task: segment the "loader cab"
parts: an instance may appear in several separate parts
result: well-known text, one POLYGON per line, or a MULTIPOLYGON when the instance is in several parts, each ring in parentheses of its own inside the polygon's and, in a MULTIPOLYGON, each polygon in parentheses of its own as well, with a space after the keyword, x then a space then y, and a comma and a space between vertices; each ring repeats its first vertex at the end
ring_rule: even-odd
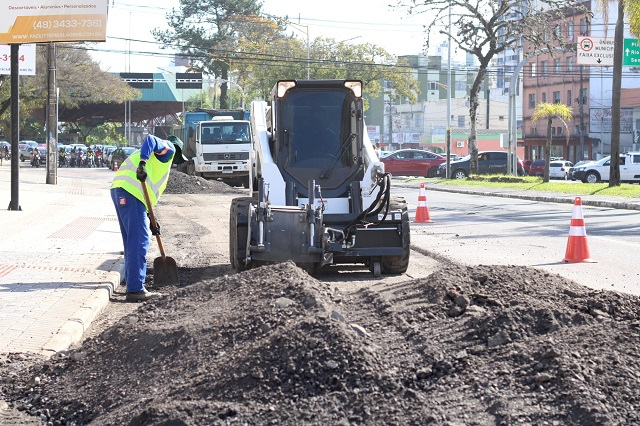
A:
POLYGON ((322 195, 327 198, 344 196, 348 193, 351 182, 362 179, 364 172, 362 157, 363 133, 363 116, 362 83, 358 81, 332 80, 288 80, 278 82, 272 93, 273 156, 288 186, 295 192, 294 197, 308 197, 308 182, 313 179, 322 189, 322 195))

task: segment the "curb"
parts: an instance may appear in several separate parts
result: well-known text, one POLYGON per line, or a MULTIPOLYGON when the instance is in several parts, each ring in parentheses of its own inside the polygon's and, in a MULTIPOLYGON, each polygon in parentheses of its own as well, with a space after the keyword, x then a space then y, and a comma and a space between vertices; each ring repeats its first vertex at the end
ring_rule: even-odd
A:
POLYGON ((118 285, 119 287, 124 270, 124 258, 117 261, 112 270, 107 273, 104 281, 99 284, 97 289, 92 292, 83 306, 76 311, 62 326, 55 335, 51 337, 47 343, 41 348, 41 353, 46 356, 50 356, 56 353, 69 349, 71 345, 80 342, 85 332, 90 326, 92 322, 99 314, 110 302, 110 298, 118 285))
MULTIPOLYGON (((553 202, 558 203, 573 204, 576 196, 572 195, 561 196, 545 195, 533 195, 521 193, 505 192, 493 192, 463 188, 459 188, 428 186, 427 189, 435 191, 456 193, 497 197, 523 199, 533 201, 553 202)), ((582 200, 582 205, 585 206, 603 207, 617 209, 636 210, 640 210, 640 203, 636 202, 632 202, 608 200, 590 200, 584 196, 580 196, 582 200)), ((414 189, 414 185, 407 183, 396 184, 395 185, 414 189)))

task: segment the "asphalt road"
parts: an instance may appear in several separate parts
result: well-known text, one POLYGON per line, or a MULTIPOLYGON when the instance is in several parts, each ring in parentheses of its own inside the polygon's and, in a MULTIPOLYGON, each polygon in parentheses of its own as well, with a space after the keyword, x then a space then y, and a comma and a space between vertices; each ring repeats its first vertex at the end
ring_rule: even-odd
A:
MULTIPOLYGON (((412 224, 412 245, 416 250, 445 256, 467 264, 507 264, 538 267, 574 280, 583 285, 596 289, 608 289, 640 295, 640 211, 582 206, 591 258, 597 262, 568 264, 561 262, 565 255, 573 206, 565 204, 432 191, 427 193, 428 206, 432 223, 412 224)), ((419 193, 414 189, 394 188, 394 194, 405 196, 411 209, 415 210, 419 193)))

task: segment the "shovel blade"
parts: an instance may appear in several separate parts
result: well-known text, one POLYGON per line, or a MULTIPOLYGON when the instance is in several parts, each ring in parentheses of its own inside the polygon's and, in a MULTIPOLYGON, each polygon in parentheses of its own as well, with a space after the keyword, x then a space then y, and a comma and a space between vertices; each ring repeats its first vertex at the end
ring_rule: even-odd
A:
POLYGON ((159 257, 154 260, 154 285, 158 286, 180 285, 178 274, 177 265, 173 258, 167 256, 163 257, 159 257))

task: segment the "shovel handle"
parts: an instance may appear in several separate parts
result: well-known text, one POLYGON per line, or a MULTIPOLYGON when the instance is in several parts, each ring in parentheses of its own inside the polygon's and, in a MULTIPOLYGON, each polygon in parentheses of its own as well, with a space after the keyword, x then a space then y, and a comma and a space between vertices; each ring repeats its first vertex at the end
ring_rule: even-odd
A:
MULTIPOLYGON (((141 181, 141 185, 147 206, 149 213, 150 221, 153 228, 157 228, 157 224, 154 212, 153 211, 149 196, 147 187, 145 181, 141 181)), ((162 256, 163 262, 166 258, 160 234, 157 234, 156 237, 161 256, 162 256)))

